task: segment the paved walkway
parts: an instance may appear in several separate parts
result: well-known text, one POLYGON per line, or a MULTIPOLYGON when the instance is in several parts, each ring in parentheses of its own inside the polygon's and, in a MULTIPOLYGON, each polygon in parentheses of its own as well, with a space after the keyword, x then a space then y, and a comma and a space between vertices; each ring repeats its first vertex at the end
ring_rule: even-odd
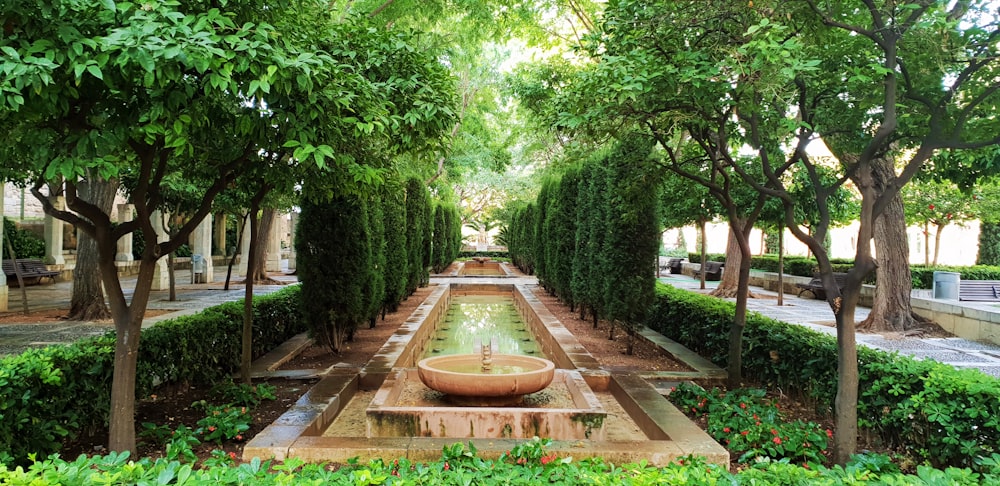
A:
MULTIPOLYGON (((990 375, 1000 377, 1000 346, 981 343, 960 338, 948 338, 888 337, 878 334, 857 333, 857 340, 859 344, 887 351, 895 351, 923 359, 932 359, 961 368, 976 368, 990 375)), ((776 292, 765 290, 759 287, 752 287, 753 292, 761 294, 764 298, 748 300, 748 309, 784 322, 799 324, 819 332, 835 336, 834 315, 826 301, 814 299, 797 297, 793 294, 785 294, 782 307, 777 306, 776 292)), ((699 289, 699 281, 686 275, 661 275, 660 281, 679 288, 699 289)), ((855 318, 859 322, 868 316, 870 309, 858 307, 855 318)), ((706 282, 706 288, 715 288, 719 282, 706 282)), ((970 307, 981 308, 983 303, 968 303, 970 307)), ((915 290, 915 294, 923 295, 927 291, 915 290)), ((964 306, 966 302, 958 302, 964 306)))
MULTIPOLYGON (((896 351, 924 359, 933 359, 962 368, 977 368, 988 374, 1000 377, 1000 346, 953 338, 885 337, 881 335, 859 333, 857 339, 860 344, 888 351, 896 351)), ((153 291, 147 308, 171 311, 145 320, 143 326, 148 327, 159 321, 197 312, 208 307, 244 298, 244 286, 232 283, 229 291, 223 290, 225 267, 216 269, 214 282, 204 284, 190 284, 190 273, 186 270, 177 271, 177 301, 168 301, 168 291, 153 291)), ((0 355, 17 353, 25 349, 59 343, 68 343, 84 337, 100 335, 114 328, 110 321, 94 322, 61 321, 34 323, 18 322, 15 317, 0 324, 0 355)), ((754 287, 752 291, 769 297, 749 300, 749 310, 786 322, 799 324, 829 335, 836 335, 833 313, 825 301, 785 295, 783 307, 776 306, 775 292, 754 287)), ((72 282, 27 286, 29 307, 33 311, 45 309, 68 309, 72 282)), ((699 281, 686 276, 664 274, 659 281, 681 288, 698 289, 699 281)), ((431 277, 433 283, 461 283, 496 282, 494 277, 456 277, 443 275, 431 277)), ((0 312, 0 316, 17 315, 21 305, 21 291, 17 288, 9 288, 9 311, 0 312)), ((535 277, 518 275, 502 279, 506 283, 536 283, 535 277)), ((279 285, 259 286, 255 287, 255 295, 269 294, 283 287, 279 285)), ((129 298, 136 277, 124 277, 123 283, 129 298)), ((298 280, 293 276, 277 273, 272 278, 290 283, 298 280)), ((860 321, 868 315, 869 309, 859 307, 855 318, 860 321)), ((714 288, 718 282, 707 282, 707 287, 714 288)), ((972 308, 982 304, 968 303, 972 308)))
MULTIPOLYGON (((20 288, 9 287, 8 310, 0 313, 4 320, 0 324, 0 355, 15 354, 27 349, 46 345, 72 342, 82 338, 101 335, 114 328, 112 321, 72 321, 32 322, 18 321, 17 316, 22 312, 22 296, 20 288)), ((203 309, 223 303, 243 299, 245 292, 241 277, 233 277, 229 291, 224 290, 226 267, 216 268, 213 283, 191 284, 191 275, 189 270, 176 270, 176 301, 170 301, 168 290, 152 291, 147 309, 165 310, 169 312, 145 319, 142 327, 148 327, 160 321, 198 312, 203 309)), ((30 312, 55 309, 68 309, 72 290, 72 281, 26 286, 28 303, 30 312)), ((282 285, 254 285, 254 295, 261 295, 271 293, 282 288, 282 285)), ((132 276, 121 279, 127 299, 131 299, 136 277, 132 276)), ((270 275, 276 280, 292 283, 297 281, 296 277, 281 272, 270 275)))

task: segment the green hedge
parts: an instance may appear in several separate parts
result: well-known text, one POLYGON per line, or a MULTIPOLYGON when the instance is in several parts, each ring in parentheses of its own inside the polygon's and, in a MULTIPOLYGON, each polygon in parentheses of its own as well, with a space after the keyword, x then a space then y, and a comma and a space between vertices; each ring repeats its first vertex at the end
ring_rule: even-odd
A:
MULTIPOLYGON (((19 462, 33 452, 42 457, 58 450, 64 438, 93 432, 106 426, 110 408, 110 390, 113 372, 114 338, 111 334, 74 343, 30 350, 0 359, 0 459, 11 458, 19 462)), ((137 397, 147 396, 158 385, 174 383, 211 383, 229 376, 239 368, 241 355, 242 305, 242 301, 222 304, 193 315, 165 321, 143 331, 138 364, 137 397)), ((299 314, 298 285, 266 296, 254 297, 254 357, 260 356, 305 328, 299 314)))
MULTIPOLYGON (((979 265, 975 266, 937 266, 911 265, 911 271, 912 289, 931 289, 933 282, 933 272, 938 271, 943 271, 960 273, 963 280, 1000 280, 1000 266, 979 265)), ((815 259, 798 256, 785 256, 783 264, 784 274, 811 277, 818 272, 818 264, 815 259)), ((751 261, 752 268, 768 272, 778 272, 778 259, 777 255, 768 254, 752 256, 751 261)), ((846 272, 853 267, 853 259, 831 259, 832 268, 834 272, 846 272)), ((709 254, 709 261, 725 261, 725 254, 709 254)), ((700 261, 700 255, 692 253, 688 255, 689 261, 696 263, 700 261)), ((871 273, 864 282, 868 284, 875 284, 875 273, 871 273)))
POLYGON ((460 251, 457 258, 462 258, 466 259, 476 257, 503 258, 509 258, 509 253, 506 251, 460 251))
MULTIPOLYGON (((920 460, 940 465, 969 465, 978 457, 985 457, 1000 450, 1000 381, 975 370, 957 370, 951 366, 858 347, 860 371, 859 425, 875 432, 891 447, 903 450, 920 460)), ((836 371, 837 353, 835 337, 775 320, 750 312, 744 334, 743 373, 769 386, 799 390, 816 401, 821 410, 832 411, 836 390, 836 371)), ((647 325, 721 366, 726 367, 729 329, 735 311, 733 303, 660 284, 647 325)))

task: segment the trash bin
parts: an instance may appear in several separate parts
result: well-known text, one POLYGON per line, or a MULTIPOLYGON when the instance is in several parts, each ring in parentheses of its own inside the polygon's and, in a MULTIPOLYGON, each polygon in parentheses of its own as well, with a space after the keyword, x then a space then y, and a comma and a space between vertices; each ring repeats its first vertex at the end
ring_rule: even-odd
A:
POLYGON ((205 272, 205 263, 202 254, 191 254, 192 279, 192 283, 206 283, 205 272))
POLYGON ((959 296, 960 278, 960 273, 955 272, 935 271, 933 274, 933 298, 938 299, 945 299, 958 300, 959 296))

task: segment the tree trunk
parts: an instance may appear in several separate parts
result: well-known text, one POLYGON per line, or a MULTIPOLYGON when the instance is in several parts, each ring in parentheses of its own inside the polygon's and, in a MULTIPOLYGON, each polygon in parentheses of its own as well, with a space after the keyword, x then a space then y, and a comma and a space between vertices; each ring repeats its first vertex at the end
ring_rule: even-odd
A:
POLYGON ((783 306, 784 281, 783 274, 783 266, 784 262, 783 257, 784 247, 784 240, 783 236, 784 232, 784 225, 779 223, 778 230, 778 273, 777 277, 778 281, 778 285, 777 306, 783 306))
POLYGON ((261 254, 257 247, 262 246, 260 239, 262 225, 258 215, 258 203, 255 199, 251 205, 250 216, 250 244, 247 263, 248 273, 245 284, 245 291, 243 315, 241 362, 241 381, 246 384, 251 384, 251 377, 250 370, 252 361, 253 317, 253 290, 255 278, 251 278, 252 272, 257 266, 257 257, 261 254))
MULTIPOLYGON (((904 210, 901 196, 897 194, 886 206, 884 212, 875 219, 873 228, 877 262, 875 294, 872 308, 869 316, 857 327, 876 332, 900 332, 912 329, 918 324, 912 313, 911 300, 912 287, 904 210)), ((888 182, 895 178, 895 171, 891 159, 881 158, 873 161, 873 172, 876 194, 880 194, 888 182)))
MULTIPOLYGON (((224 286, 225 291, 229 290, 232 274, 233 267, 237 258, 240 253, 237 246, 237 250, 232 253, 227 266, 227 273, 224 286)), ((240 225, 237 231, 237 245, 241 244, 246 221, 249 214, 245 214, 241 219, 240 225)))
MULTIPOLYGON (((704 220, 699 220, 700 244, 700 261, 702 266, 707 259, 706 228, 707 222, 704 220)), ((700 279, 700 289, 703 290, 706 288, 706 276, 704 272, 701 272, 700 279)))
MULTIPOLYGON (((87 234, 81 231, 78 238, 76 267, 74 271, 69 316, 70 320, 90 321, 110 318, 111 314, 105 302, 105 296, 98 262, 100 258, 97 243, 87 234)), ((110 214, 119 183, 116 179, 106 180, 95 178, 88 182, 77 184, 78 197, 97 206, 106 214, 110 214)))
POLYGON ((273 235, 271 230, 276 210, 272 208, 264 208, 261 213, 258 223, 258 229, 252 230, 251 237, 251 242, 256 238, 256 246, 251 243, 250 251, 252 255, 249 259, 248 264, 248 280, 252 276, 254 281, 260 283, 267 283, 271 282, 266 271, 266 264, 270 239, 273 235))
POLYGON ((938 260, 940 244, 941 236, 945 225, 936 225, 935 244, 933 262, 934 266, 938 265, 938 260))
POLYGON ((114 248, 109 248, 100 255, 101 274, 108 289, 111 302, 111 313, 115 324, 116 336, 113 379, 112 384, 109 425, 109 449, 113 451, 129 451, 134 455, 136 451, 135 420, 135 402, 136 368, 143 314, 149 299, 153 273, 156 259, 151 257, 153 251, 144 252, 131 302, 127 304, 114 265, 114 248))
MULTIPOLYGON (((742 220, 738 220, 735 225, 731 223, 727 241, 726 258, 724 270, 718 287, 709 294, 721 298, 731 298, 738 297, 739 281, 740 277, 739 273, 744 257, 744 253, 741 248, 733 229, 735 227, 742 228, 746 223, 742 220)), ((750 256, 748 244, 747 245, 746 259, 749 267, 749 260, 750 256)), ((750 298, 756 295, 749 294, 750 298)))
POLYGON ((838 384, 835 400, 835 416, 836 432, 833 445, 834 461, 838 464, 846 464, 857 448, 858 421, 857 414, 858 392, 858 363, 856 342, 855 315, 859 289, 853 289, 853 295, 839 296, 839 312, 834 312, 837 326, 838 360, 837 364, 838 384))
POLYGON ((929 265, 930 263, 929 233, 929 223, 925 220, 923 232, 925 253, 925 265, 929 265))

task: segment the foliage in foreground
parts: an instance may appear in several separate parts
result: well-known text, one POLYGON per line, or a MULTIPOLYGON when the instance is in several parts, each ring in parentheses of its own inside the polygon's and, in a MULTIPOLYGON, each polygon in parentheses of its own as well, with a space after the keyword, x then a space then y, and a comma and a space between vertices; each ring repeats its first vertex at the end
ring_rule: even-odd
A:
POLYGON ((167 459, 130 461, 127 454, 88 457, 82 456, 72 462, 55 457, 35 462, 27 468, 9 469, 0 465, 0 485, 52 485, 146 484, 227 485, 246 484, 263 485, 312 484, 399 485, 422 484, 458 485, 479 484, 533 485, 542 483, 605 485, 659 484, 678 485, 694 484, 711 485, 839 485, 843 484, 928 485, 932 484, 973 485, 1000 483, 1000 456, 994 455, 981 474, 968 469, 918 467, 915 474, 903 474, 884 456, 855 456, 847 466, 805 468, 782 461, 761 460, 734 474, 723 467, 690 457, 660 468, 641 463, 616 466, 598 458, 577 460, 546 451, 549 441, 537 439, 522 444, 494 459, 480 458, 472 442, 467 447, 460 443, 444 447, 441 459, 432 463, 412 462, 406 459, 376 459, 364 464, 354 463, 337 468, 289 459, 283 463, 255 460, 236 466, 232 457, 222 453, 215 454, 198 467, 167 459))

